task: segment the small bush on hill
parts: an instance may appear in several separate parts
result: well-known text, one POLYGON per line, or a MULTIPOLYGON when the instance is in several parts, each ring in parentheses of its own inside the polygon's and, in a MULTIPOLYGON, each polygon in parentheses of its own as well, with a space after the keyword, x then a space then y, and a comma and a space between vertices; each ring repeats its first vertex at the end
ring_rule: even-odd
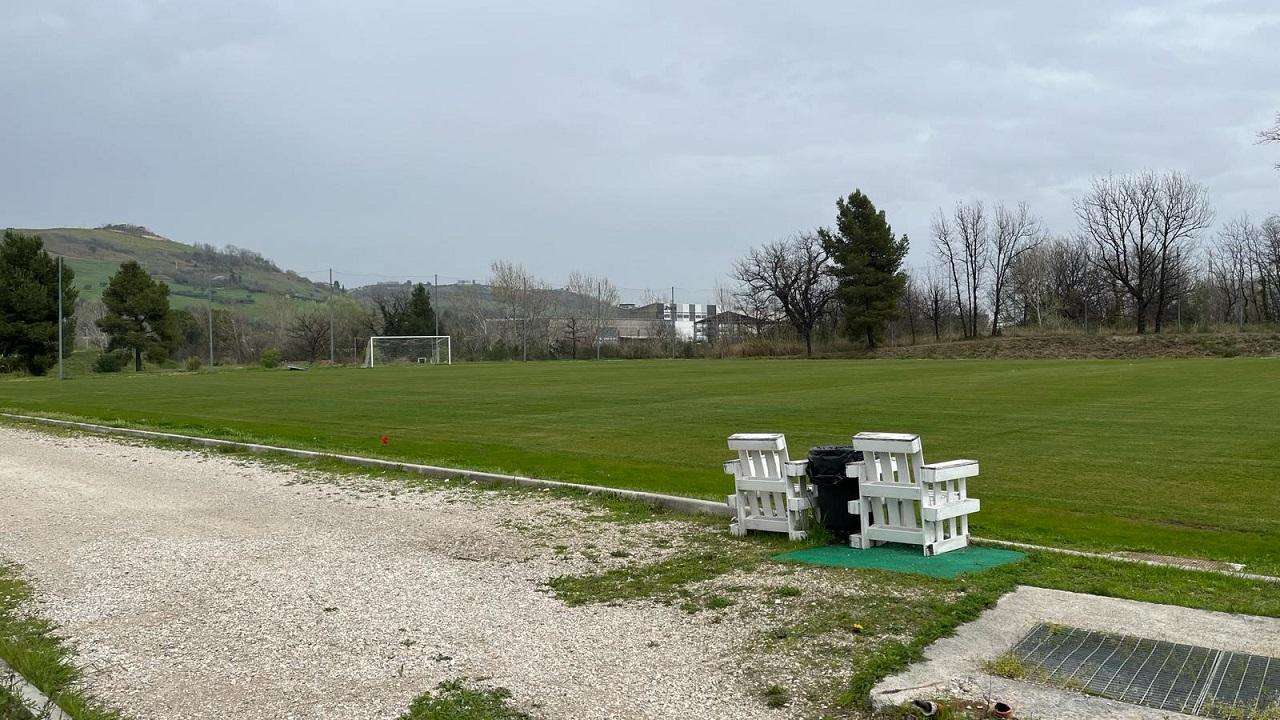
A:
POLYGON ((199 370, 202 367, 203 363, 200 357, 193 355, 187 358, 185 362, 186 370, 194 372, 199 370))
POLYGON ((260 364, 265 368, 276 368, 280 365, 282 358, 280 351, 274 349, 265 351, 261 357, 260 364))
POLYGON ((100 355, 95 362, 93 368, 95 372, 108 373, 118 372, 128 365, 131 359, 130 355, 124 351, 116 351, 106 352, 100 355))

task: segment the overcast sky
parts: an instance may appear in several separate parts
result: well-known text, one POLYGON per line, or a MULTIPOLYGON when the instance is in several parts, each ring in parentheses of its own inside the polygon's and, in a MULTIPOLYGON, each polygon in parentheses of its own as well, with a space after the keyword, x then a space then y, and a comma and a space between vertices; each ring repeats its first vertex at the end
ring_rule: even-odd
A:
POLYGON ((36 227, 134 222, 184 242, 231 243, 257 250, 296 270, 484 279, 492 259, 514 259, 555 283, 574 270, 602 273, 626 288, 710 288, 749 246, 833 222, 835 198, 861 187, 912 240, 911 264, 927 264, 929 215, 960 200, 1027 201, 1057 234, 1073 232, 1072 198, 1097 174, 1147 169, 1185 171, 1208 187, 1220 217, 1280 212, 1280 148, 1254 144, 1280 107, 1280 6, 1273 2, 1043 3, 729 2, 432 2, 400 0, 3 0, 0 23, 0 226, 36 227))

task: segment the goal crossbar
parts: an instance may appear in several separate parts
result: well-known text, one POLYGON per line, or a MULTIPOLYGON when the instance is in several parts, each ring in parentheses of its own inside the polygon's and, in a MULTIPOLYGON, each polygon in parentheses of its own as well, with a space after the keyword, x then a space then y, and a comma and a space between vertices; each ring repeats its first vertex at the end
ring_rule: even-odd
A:
MULTIPOLYGON (((451 335, 416 335, 412 336, 371 336, 368 342, 366 367, 375 367, 375 341, 384 340, 428 340, 433 341, 433 352, 438 352, 439 341, 444 341, 446 352, 444 360, 446 364, 451 365, 451 335)), ((433 362, 438 363, 438 354, 433 362)))

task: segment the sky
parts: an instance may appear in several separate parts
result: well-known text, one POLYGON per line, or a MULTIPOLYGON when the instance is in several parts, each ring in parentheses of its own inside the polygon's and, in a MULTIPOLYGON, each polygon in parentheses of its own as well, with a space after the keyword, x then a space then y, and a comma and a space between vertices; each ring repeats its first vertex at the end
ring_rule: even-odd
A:
POLYGON ((328 0, 4 0, 0 22, 0 227, 41 227, 137 223, 180 241, 244 246, 316 278, 331 266, 348 286, 390 277, 483 281, 497 258, 518 262, 556 286, 574 270, 606 275, 632 299, 643 289, 680 288, 678 300, 703 301, 750 247, 833 223, 836 198, 861 188, 911 240, 910 265, 928 267, 930 216, 961 201, 1028 203, 1056 235, 1077 230, 1072 204, 1094 176, 1151 169, 1183 171, 1207 187, 1221 222, 1245 212, 1256 218, 1280 211, 1280 147, 1255 144, 1280 109, 1280 6, 1273 2, 827 2, 579 2, 328 0))

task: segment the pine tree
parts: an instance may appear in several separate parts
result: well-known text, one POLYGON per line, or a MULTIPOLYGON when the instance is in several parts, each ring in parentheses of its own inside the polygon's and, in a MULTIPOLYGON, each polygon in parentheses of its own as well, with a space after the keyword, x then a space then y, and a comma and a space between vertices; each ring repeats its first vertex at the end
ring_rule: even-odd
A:
POLYGON ((109 349, 127 348, 133 351, 136 371, 141 371, 143 354, 153 361, 164 359, 179 339, 169 304, 169 287, 163 282, 153 280, 136 261, 128 261, 112 276, 102 298, 107 314, 97 322, 99 328, 110 336, 109 349))
POLYGON ((435 335, 435 313, 430 301, 430 297, 424 285, 420 283, 413 288, 402 316, 402 335, 435 335))
POLYGON ((878 211, 868 197, 858 189, 852 195, 837 200, 837 218, 835 230, 819 229, 819 235, 834 264, 833 273, 839 282, 839 299, 843 309, 844 332, 851 338, 864 338, 869 348, 874 348, 887 322, 897 319, 900 315, 899 302, 906 284, 906 275, 900 270, 910 243, 905 235, 900 239, 895 237, 883 211, 878 211))
MULTIPOLYGON (((6 230, 0 245, 0 369, 10 365, 4 359, 13 358, 13 367, 24 369, 33 375, 42 375, 56 363, 58 344, 58 262, 44 250, 41 238, 6 230)), ((74 272, 64 264, 62 270, 64 333, 67 344, 72 344, 74 325, 73 315, 77 292, 74 287, 74 272)))

